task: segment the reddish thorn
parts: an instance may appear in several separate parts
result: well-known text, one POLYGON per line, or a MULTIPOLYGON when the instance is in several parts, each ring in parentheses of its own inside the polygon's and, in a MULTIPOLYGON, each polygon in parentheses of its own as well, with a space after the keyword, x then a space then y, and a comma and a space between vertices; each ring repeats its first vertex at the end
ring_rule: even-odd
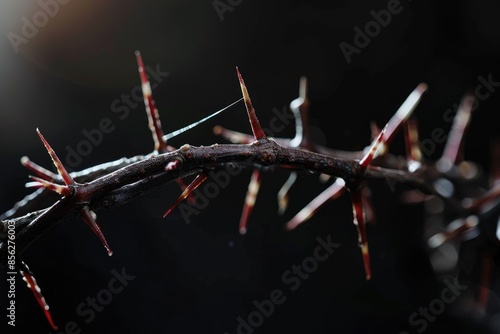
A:
POLYGON ((164 214, 163 217, 164 218, 175 208, 185 199, 198 187, 208 178, 208 173, 204 172, 202 172, 186 187, 179 197, 164 214))
POLYGON ((245 234, 247 230, 247 223, 251 212, 255 204, 256 198, 258 194, 260 188, 261 180, 261 173, 259 169, 254 169, 251 178, 246 195, 243 209, 241 219, 240 217, 239 230, 240 234, 245 234))
POLYGON ((63 196, 67 196, 71 194, 71 191, 69 187, 47 181, 43 179, 33 176, 29 176, 30 178, 34 180, 40 184, 44 187, 50 190, 58 193, 63 196))
MULTIPOLYGON (((181 179, 177 179, 177 181, 176 181, 181 188, 182 191, 184 191, 187 187, 186 183, 181 179)), ((195 197, 193 193, 190 193, 187 198, 187 199, 190 204, 194 204, 195 200, 195 197)))
POLYGON ((371 280, 371 270, 367 237, 366 234, 365 217, 363 208, 362 193, 360 189, 351 190, 351 195, 353 210, 353 221, 357 228, 358 234, 358 239, 362 252, 363 262, 365 270, 366 276, 366 280, 371 280))
POLYGON ((149 127, 152 133, 154 142, 154 150, 159 153, 165 153, 170 151, 170 148, 167 144, 163 139, 164 134, 163 132, 158 110, 155 105, 155 102, 153 98, 151 86, 144 65, 140 52, 136 51, 135 53, 138 65, 138 69, 140 76, 142 87, 143 97, 146 110, 148 117, 149 127))
POLYGON ((386 126, 379 134, 377 138, 374 140, 370 149, 360 161, 359 163, 362 167, 366 168, 371 162, 375 155, 379 149, 383 139, 385 131, 386 131, 386 126))
POLYGON ((240 85, 248 115, 252 130, 253 133, 256 140, 267 138, 261 126, 251 102, 246 86, 237 66, 236 68, 237 74, 239 79, 240 85))
POLYGON ((48 181, 52 181, 58 178, 57 174, 54 173, 31 161, 28 157, 24 156, 21 159, 21 164, 25 167, 27 168, 41 178, 48 181))
POLYGON ((112 256, 113 252, 110 248, 103 234, 99 225, 96 220, 95 215, 88 207, 84 207, 80 212, 83 220, 92 230, 99 239, 107 251, 108 255, 108 256, 112 256))
POLYGON ((421 83, 416 87, 403 103, 386 125, 387 129, 384 140, 385 144, 388 145, 391 141, 401 126, 403 121, 407 119, 411 115, 413 111, 417 106, 421 99, 423 94, 427 91, 428 87, 426 83, 421 83))
POLYGON ((52 329, 56 331, 59 329, 55 324, 50 313, 48 304, 46 303, 45 299, 41 293, 41 290, 38 285, 35 278, 30 273, 20 270, 21 275, 22 274, 25 281, 30 289, 34 295, 39 305, 42 309, 45 316, 52 329))
POLYGON ((63 179, 65 184, 69 186, 69 185, 73 185, 76 183, 67 171, 54 151, 49 144, 45 139, 41 133, 38 128, 36 130, 39 136, 47 150, 57 170, 63 179))
POLYGON ((340 196, 343 192, 345 184, 344 180, 338 177, 335 182, 327 188, 308 204, 288 222, 285 226, 286 230, 293 230, 299 225, 303 223, 313 216, 328 200, 334 199, 340 196))

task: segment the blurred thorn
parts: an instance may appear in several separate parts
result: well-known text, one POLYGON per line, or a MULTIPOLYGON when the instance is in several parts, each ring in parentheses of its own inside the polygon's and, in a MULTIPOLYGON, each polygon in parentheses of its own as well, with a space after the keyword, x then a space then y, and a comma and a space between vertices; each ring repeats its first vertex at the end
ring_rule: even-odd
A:
POLYGON ((246 196, 239 225, 239 233, 243 235, 247 230, 247 225, 250 214, 255 204, 256 198, 258 194, 260 188, 262 175, 259 169, 254 169, 251 178, 246 195, 246 196))
POLYGON ((208 173, 204 172, 201 172, 184 190, 178 198, 170 207, 165 213, 162 218, 164 218, 175 208, 185 199, 198 187, 208 178, 208 173))
POLYGON ((279 191, 277 196, 278 204, 278 213, 279 215, 283 215, 286 210, 288 206, 289 200, 289 193, 297 179, 297 173, 295 172, 291 172, 288 178, 279 191))
POLYGON ((289 231, 295 229, 299 225, 303 223, 313 216, 328 200, 334 199, 340 196, 343 192, 345 184, 344 180, 338 177, 335 182, 327 188, 315 198, 308 204, 288 222, 285 225, 285 229, 289 231))

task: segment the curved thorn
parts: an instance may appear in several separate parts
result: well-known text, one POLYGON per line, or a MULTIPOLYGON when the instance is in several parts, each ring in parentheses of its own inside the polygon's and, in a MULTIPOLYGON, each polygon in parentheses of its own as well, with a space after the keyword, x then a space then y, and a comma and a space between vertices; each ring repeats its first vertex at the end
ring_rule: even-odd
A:
POLYGON ((254 169, 251 178, 246 195, 243 209, 241 219, 240 217, 239 230, 240 234, 245 234, 247 230, 247 223, 251 212, 255 204, 256 198, 258 194, 260 188, 261 180, 261 173, 259 169, 254 169))
POLYGON ((187 186, 178 198, 165 213, 162 218, 164 218, 175 208, 185 199, 198 187, 208 178, 208 173, 204 172, 202 172, 187 186))
POLYGON ((299 97, 294 100, 290 103, 290 109, 294 115, 295 121, 295 136, 290 142, 290 147, 302 147, 314 151, 313 146, 310 139, 309 132, 309 101, 307 98, 307 93, 308 89, 307 84, 307 80, 305 76, 300 77, 299 92, 299 97))
POLYGON ((21 164, 37 175, 39 177, 47 181, 52 181, 58 178, 58 175, 49 170, 46 169, 30 160, 27 156, 23 156, 21 159, 21 164))
POLYGON ((241 89, 243 95, 246 108, 249 119, 251 125, 252 131, 256 140, 267 138, 261 126, 251 102, 246 86, 237 66, 236 69, 241 89))
POLYGON ((57 170, 61 176, 64 181, 65 185, 74 185, 75 181, 73 179, 67 171, 54 151, 49 144, 45 139, 41 133, 38 128, 36 130, 38 134, 49 154, 57 170))
POLYGON ((82 208, 80 212, 83 220, 92 230, 99 239, 107 251, 108 255, 108 256, 112 256, 113 252, 110 248, 102 232, 100 227, 95 218, 95 214, 89 209, 90 208, 86 206, 82 208))
POLYGON ((24 263, 22 263, 23 269, 20 269, 19 271, 23 277, 23 279, 27 284, 28 287, 32 292, 39 305, 42 309, 46 319, 53 330, 57 331, 58 329, 54 322, 50 312, 49 307, 44 298, 39 287, 35 278, 27 267, 24 263))
POLYGON ((155 105, 150 84, 144 65, 140 51, 135 52, 141 81, 144 103, 145 105, 149 123, 149 127, 152 133, 153 138, 154 142, 154 151, 161 153, 165 153, 170 151, 170 149, 166 142, 163 139, 164 134, 163 132, 158 110, 155 105))
POLYGON ((365 218, 364 211, 363 207, 362 194, 360 189, 356 189, 351 191, 351 197, 353 209, 353 221, 357 228, 359 245, 360 245, 362 253, 364 267, 366 276, 366 280, 371 280, 371 269, 369 255, 368 242, 366 234, 365 218))
POLYGON ((289 177, 283 185, 281 189, 279 191, 277 196, 279 209, 278 208, 278 213, 279 215, 283 215, 286 210, 288 206, 289 198, 289 193, 297 178, 297 173, 293 171, 292 171, 289 176, 289 177))
POLYGON ((49 190, 56 192, 63 196, 67 196, 71 194, 71 191, 69 187, 58 184, 51 182, 45 180, 34 176, 28 176, 32 179, 37 182, 42 186, 48 189, 49 190))
POLYGON ((344 180, 338 177, 335 182, 327 188, 308 204, 288 222, 285 225, 285 229, 289 231, 295 229, 299 225, 303 223, 313 216, 328 200, 334 199, 340 196, 343 192, 345 184, 344 180))

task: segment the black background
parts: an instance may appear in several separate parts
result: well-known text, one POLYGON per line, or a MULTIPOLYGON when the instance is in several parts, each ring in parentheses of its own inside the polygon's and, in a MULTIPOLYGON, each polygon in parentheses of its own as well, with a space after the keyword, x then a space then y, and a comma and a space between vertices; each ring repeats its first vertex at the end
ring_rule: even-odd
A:
MULTIPOLYGON (((297 96, 300 75, 309 78, 312 134, 317 142, 335 148, 358 151, 370 143, 370 120, 382 127, 414 88, 425 81, 430 89, 415 112, 419 122, 421 138, 429 138, 434 128, 448 129, 451 124, 443 119, 444 112, 458 102, 467 89, 477 87, 479 76, 498 78, 500 45, 499 4, 492 1, 401 1, 402 11, 348 63, 338 45, 342 42, 353 44, 355 26, 362 27, 374 18, 369 13, 387 8, 387 1, 243 1, 219 17, 211 1, 70 1, 16 53, 7 36, 8 32, 20 33, 23 16, 31 18, 40 8, 36 1, 2 1, 0 8, 0 62, 1 212, 32 191, 23 187, 30 174, 18 162, 23 154, 49 169, 53 166, 34 129, 39 128, 64 162, 67 145, 74 148, 85 138, 81 131, 97 128, 101 119, 110 118, 116 127, 81 163, 76 170, 125 156, 150 153, 153 147, 142 102, 122 121, 111 109, 111 103, 140 83, 133 51, 141 50, 145 63, 170 74, 153 92, 166 133, 178 129, 240 98, 235 66, 241 70, 262 125, 269 124, 273 108, 283 109, 297 96)), ((238 222, 251 170, 244 170, 188 225, 177 210, 166 219, 160 217, 181 191, 175 183, 122 207, 97 213, 115 255, 108 257, 97 239, 79 218, 55 227, 25 252, 23 258, 35 273, 56 322, 64 329, 65 324, 74 320, 83 333, 237 333, 238 317, 246 318, 256 309, 252 302, 266 300, 274 289, 281 289, 287 298, 253 333, 382 333, 417 332, 408 322, 409 315, 441 295, 443 277, 433 271, 423 246, 423 207, 401 205, 399 191, 393 192, 384 182, 370 182, 378 221, 368 229, 374 279, 366 283, 348 196, 330 202, 301 228, 286 234, 281 226, 325 187, 314 174, 301 175, 284 217, 277 216, 276 194, 287 177, 285 172, 265 173, 246 236, 238 235, 238 222), (313 253, 317 236, 342 244, 295 292, 281 278, 283 273, 313 253), (78 305, 108 286, 114 268, 136 277, 88 324, 75 312, 78 305)), ((497 294, 492 292, 487 317, 476 320, 470 298, 447 306, 446 311, 430 324, 425 332, 492 333, 499 329, 497 294)), ((495 116, 500 106, 498 93, 494 93, 475 110, 465 148, 466 158, 479 163, 488 173, 490 143, 500 132, 495 116)), ((173 146, 225 143, 211 132, 215 124, 250 133, 243 106, 239 105, 169 142, 173 146)), ((15 302, 18 333, 47 333, 51 331, 29 290, 19 278, 15 302)), ((405 153, 401 136, 390 146, 393 153, 405 153)), ((442 147, 439 143, 426 159, 438 159, 442 147)), ((277 137, 293 137, 293 122, 277 137)), ((473 298, 478 288, 471 286, 464 294, 473 298)))

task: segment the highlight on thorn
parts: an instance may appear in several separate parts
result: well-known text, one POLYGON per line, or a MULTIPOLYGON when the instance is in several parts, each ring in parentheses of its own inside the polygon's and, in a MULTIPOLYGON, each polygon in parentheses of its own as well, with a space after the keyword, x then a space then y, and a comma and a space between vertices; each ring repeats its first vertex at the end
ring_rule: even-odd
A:
POLYGON ((113 252, 109 246, 108 243, 105 238, 97 221, 96 220, 96 216, 94 212, 90 210, 88 206, 84 206, 81 210, 80 212, 81 216, 84 221, 92 230, 101 242, 107 251, 108 255, 108 256, 112 256, 113 252))
POLYGON ((187 186, 178 198, 170 207, 165 213, 162 218, 164 218, 174 209, 185 199, 198 187, 208 178, 208 173, 204 172, 202 172, 187 186))
POLYGON ((67 186, 76 184, 75 183, 75 182, 68 172, 67 171, 54 151, 41 133, 38 128, 36 130, 41 140, 48 152, 58 172, 67 186))
POLYGON ((263 139, 267 138, 261 126, 251 102, 247 89, 238 67, 236 67, 238 77, 246 108, 249 120, 251 125, 252 131, 256 140, 263 139))

